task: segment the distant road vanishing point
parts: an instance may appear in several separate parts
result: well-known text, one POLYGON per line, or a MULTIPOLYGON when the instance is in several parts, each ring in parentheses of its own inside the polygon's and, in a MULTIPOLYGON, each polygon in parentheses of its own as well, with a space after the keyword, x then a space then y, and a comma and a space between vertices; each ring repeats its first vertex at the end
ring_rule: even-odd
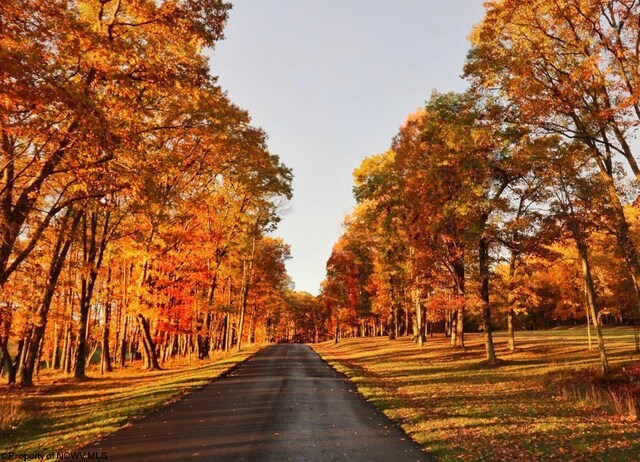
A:
POLYGON ((296 344, 282 344, 266 347, 227 377, 213 382, 204 388, 86 448, 92 451, 106 452, 109 461, 145 462, 152 461, 293 461, 374 461, 399 462, 434 461, 433 457, 426 453, 403 432, 357 393, 353 385, 330 368, 308 346, 296 344))

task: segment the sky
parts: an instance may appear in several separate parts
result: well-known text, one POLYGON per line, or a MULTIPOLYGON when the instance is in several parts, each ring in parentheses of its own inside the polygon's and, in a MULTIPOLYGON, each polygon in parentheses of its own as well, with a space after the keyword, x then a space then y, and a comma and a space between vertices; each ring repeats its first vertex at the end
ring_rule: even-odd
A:
POLYGON ((393 137, 408 115, 422 106, 434 89, 441 91, 464 90, 467 86, 460 76, 469 45, 467 39, 471 29, 483 16, 482 0, 232 0, 233 5, 223 41, 218 43, 211 59, 212 72, 234 103, 249 111, 254 124, 263 128, 269 136, 269 149, 294 171, 293 196, 275 234, 291 246, 292 258, 286 266, 297 290, 318 294, 332 246, 342 232, 342 221, 354 206, 352 173, 364 158, 387 150, 393 137))

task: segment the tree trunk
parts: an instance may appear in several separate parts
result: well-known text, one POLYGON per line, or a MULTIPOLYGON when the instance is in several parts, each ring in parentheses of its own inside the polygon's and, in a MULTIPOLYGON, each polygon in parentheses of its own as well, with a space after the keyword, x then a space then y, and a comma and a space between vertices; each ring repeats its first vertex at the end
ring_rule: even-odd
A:
POLYGON ((614 213, 614 220, 615 234, 619 250, 622 254, 628 266, 633 285, 634 291, 636 295, 636 308, 640 318, 640 262, 637 249, 630 235, 629 225, 624 214, 624 209, 622 205, 611 173, 602 166, 602 162, 598 162, 601 169, 601 178, 606 184, 609 197, 614 213))
POLYGON ((486 355, 486 359, 487 363, 492 365, 497 363, 497 357, 496 357, 492 334, 491 315, 489 295, 489 245, 487 240, 483 235, 479 242, 479 268, 481 283, 480 294, 483 306, 482 314, 486 355))
POLYGON ((140 338, 139 331, 140 333, 139 321, 135 331, 131 332, 129 336, 128 347, 129 355, 128 353, 129 359, 129 364, 133 364, 139 350, 139 336, 140 338))
POLYGON ((228 303, 225 326, 225 336, 224 351, 226 352, 230 351, 232 344, 231 320, 232 298, 232 286, 231 275, 228 278, 228 294, 227 292, 228 303))
MULTIPOLYGON (((237 338, 236 351, 241 351, 242 345, 242 340, 244 325, 244 320, 246 308, 246 296, 245 294, 247 290, 246 285, 243 287, 243 293, 238 321, 238 333, 237 338)), ((245 283, 246 284, 246 280, 245 283)))
MULTIPOLYGON (((85 378, 86 376, 85 370, 86 362, 86 351, 87 347, 86 343, 87 339, 89 304, 80 303, 80 316, 78 326, 77 344, 76 347, 75 356, 74 377, 78 379, 85 378)), ((86 298, 86 289, 82 288, 83 296, 80 298, 86 298)))
POLYGON ((514 312, 513 308, 509 307, 507 311, 507 316, 508 338, 508 350, 512 352, 516 350, 515 342, 514 321, 514 312))
POLYGON ((237 351, 241 351, 242 345, 242 340, 245 314, 247 305, 253 270, 253 262, 255 254, 256 242, 256 237, 254 233, 252 240, 252 246, 248 266, 246 261, 243 261, 243 286, 241 307, 238 324, 238 328, 237 351))
POLYGON ((593 280, 588 253, 588 248, 586 242, 577 222, 571 216, 569 227, 572 233, 577 246, 579 256, 585 285, 585 293, 593 325, 596 330, 599 351, 601 363, 601 371, 605 376, 610 372, 600 320, 598 316, 598 305, 597 294, 593 280))
POLYGON ((109 336, 110 338, 111 308, 111 265, 108 268, 106 284, 107 288, 105 299, 103 306, 103 327, 101 347, 101 374, 112 371, 109 336))
POLYGON ((413 291, 415 309, 416 313, 416 320, 417 342, 419 346, 423 346, 426 340, 424 321, 424 312, 422 304, 421 296, 421 292, 418 288, 413 291))
POLYGON ((38 348, 37 358, 35 364, 35 376, 39 378, 40 369, 42 361, 44 350, 45 341, 45 337, 44 334, 41 338, 38 348))
POLYGON ((109 326, 110 322, 110 303, 107 302, 103 308, 103 327, 101 347, 101 364, 100 373, 103 374, 106 372, 111 372, 112 370, 110 354, 109 349, 109 340, 110 330, 109 326))
POLYGON ((394 316, 394 339, 398 338, 400 334, 399 317, 399 309, 398 307, 395 303, 393 312, 394 316))
POLYGON ((456 285, 457 296, 459 297, 457 305, 457 316, 455 320, 455 328, 456 334, 452 343, 454 347, 463 349, 465 348, 464 341, 464 323, 465 307, 466 303, 465 298, 465 269, 463 257, 459 257, 453 264, 454 273, 454 277, 456 285))
MULTIPOLYGON (((587 323, 587 331, 588 345, 588 349, 590 352, 593 348, 592 343, 591 322, 590 309, 588 302, 585 306, 585 311, 587 323)), ((585 300, 588 300, 587 286, 585 283, 585 300)))
POLYGON ((59 325, 56 321, 54 324, 54 333, 52 357, 52 368, 57 371, 60 367, 60 362, 59 358, 60 350, 59 352, 60 332, 59 325))
POLYGON ((230 350, 231 346, 231 318, 230 313, 227 313, 225 317, 224 339, 224 351, 227 352, 230 350))
POLYGON ((119 362, 120 368, 125 368, 126 354, 127 338, 128 334, 127 329, 128 331, 128 324, 129 316, 124 316, 123 326, 121 332, 119 348, 119 362))
POLYGON ((516 267, 516 254, 512 250, 509 265, 509 286, 507 316, 508 338, 508 350, 512 352, 516 350, 514 323, 514 311, 513 306, 515 302, 514 286, 515 282, 514 280, 516 267))
POLYGON ((215 350, 219 347, 217 343, 219 342, 218 328, 219 322, 218 317, 211 313, 211 317, 209 325, 209 330, 208 334, 209 340, 209 349, 208 356, 213 355, 215 350))
POLYGON ((100 269, 106 248, 110 216, 109 212, 106 213, 100 236, 98 236, 98 211, 92 211, 90 215, 90 221, 87 220, 87 213, 82 213, 83 227, 82 243, 83 245, 83 263, 88 270, 88 275, 82 274, 81 281, 80 316, 78 335, 78 340, 75 358, 74 377, 80 379, 86 377, 86 355, 88 331, 88 318, 99 269, 100 269))
POLYGON ((0 337, 0 348, 3 354, 4 366, 7 371, 8 377, 7 381, 8 385, 14 385, 16 382, 19 364, 20 364, 24 347, 24 340, 22 339, 18 342, 16 356, 12 359, 8 349, 8 336, 0 337))
MULTIPOLYGON (((405 315, 405 327, 404 325, 405 336, 410 336, 412 327, 411 324, 411 312, 409 303, 405 303, 405 309, 404 307, 405 315)), ((404 301, 404 296, 403 299, 404 301)))
MULTIPOLYGON (((592 321, 596 331, 601 362, 601 370, 604 375, 610 372, 598 311, 599 311, 597 294, 593 280, 589 259, 587 242, 573 206, 572 197, 563 183, 560 188, 559 202, 566 217, 566 221, 577 248, 581 265, 585 287, 585 295, 592 321)), ((624 216, 623 210, 616 193, 612 178, 609 178, 610 198, 615 210, 622 214, 617 217, 617 227, 622 230, 621 235, 617 236, 619 245, 628 238, 627 248, 629 254, 624 253, 632 273, 638 262, 634 244, 630 240, 628 225, 624 216)), ((601 170, 602 178, 607 177, 605 170, 601 170)))
POLYGON ((62 369, 65 374, 69 374, 71 370, 71 365, 72 331, 72 325, 69 321, 66 326, 65 332, 65 336, 63 345, 62 360, 62 369))
POLYGON ((456 334, 455 329, 456 331, 456 325, 455 327, 456 322, 457 310, 453 310, 449 312, 448 311, 447 326, 445 326, 446 334, 450 339, 450 345, 455 348, 456 341, 456 337, 455 339, 456 334))
POLYGON ((253 309, 250 318, 248 340, 249 344, 253 345, 254 343, 255 345, 256 335, 256 316, 255 309, 253 309))
POLYGON ((145 354, 145 368, 148 370, 161 370, 158 360, 154 342, 151 335, 149 322, 144 316, 143 314, 139 313, 137 317, 141 328, 140 335, 142 339, 143 346, 143 350, 145 354))
POLYGON ((392 308, 390 313, 389 313, 387 321, 388 327, 388 336, 390 340, 394 340, 396 337, 396 325, 395 321, 396 317, 395 312, 395 308, 392 308))
POLYGON ((51 259, 47 280, 47 284, 42 302, 36 314, 36 322, 27 347, 27 354, 20 372, 20 382, 21 386, 33 386, 33 376, 40 349, 47 323, 49 310, 54 296, 57 283, 78 225, 83 214, 82 212, 76 212, 70 208, 64 216, 61 222, 61 229, 56 241, 51 259), (67 230, 68 221, 73 215, 73 220, 67 230))
POLYGON ((465 311, 463 306, 458 308, 456 317, 455 322, 456 331, 455 340, 455 347, 458 348, 465 349, 464 338, 464 319, 465 311))

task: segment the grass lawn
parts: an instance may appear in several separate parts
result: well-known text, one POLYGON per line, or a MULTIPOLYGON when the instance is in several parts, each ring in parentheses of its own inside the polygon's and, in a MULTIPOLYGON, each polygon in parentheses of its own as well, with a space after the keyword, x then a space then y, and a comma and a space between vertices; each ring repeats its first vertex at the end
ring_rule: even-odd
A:
MULTIPOLYGON (((609 393, 609 385, 598 378, 598 352, 587 350, 586 327, 545 331, 516 333, 517 352, 509 353, 506 348, 506 333, 495 333, 497 352, 503 362, 497 367, 483 366, 484 348, 482 334, 466 335, 466 351, 454 351, 442 335, 429 339, 423 348, 406 338, 391 341, 386 338, 343 339, 338 345, 328 342, 312 346, 323 358, 354 381, 363 395, 392 419, 398 422, 416 441, 442 461, 464 460, 475 461, 623 461, 640 460, 640 425, 637 420, 637 410, 628 410, 634 400, 609 393)), ((611 364, 620 372, 614 377, 613 388, 624 378, 626 387, 636 392, 636 406, 640 403, 637 394, 640 390, 640 355, 634 353, 633 329, 628 328, 611 328, 604 331, 611 364), (636 379, 627 379, 630 371, 636 379)))
POLYGON ((195 365, 151 372, 141 371, 133 367, 103 376, 87 371, 93 377, 84 381, 77 381, 44 374, 39 381, 50 385, 40 385, 31 390, 22 390, 4 385, 0 387, 0 448, 1 452, 29 453, 76 450, 99 438, 115 431, 135 419, 148 414, 157 408, 167 404, 204 385, 255 353, 259 347, 250 347, 239 353, 215 357, 210 361, 203 361, 195 365))

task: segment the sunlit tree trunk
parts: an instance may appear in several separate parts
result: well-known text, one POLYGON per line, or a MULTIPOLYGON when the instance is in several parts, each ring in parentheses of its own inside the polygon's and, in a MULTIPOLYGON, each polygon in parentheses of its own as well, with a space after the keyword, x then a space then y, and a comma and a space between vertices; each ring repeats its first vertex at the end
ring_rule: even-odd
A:
POLYGON ((23 386, 33 386, 33 376, 41 344, 47 324, 49 310, 51 305, 59 277, 61 272, 74 236, 77 227, 83 214, 70 208, 65 215, 61 223, 61 228, 52 253, 51 261, 43 300, 36 314, 36 321, 26 351, 27 353, 20 372, 20 384, 23 386), (68 224, 70 229, 66 229, 68 224), (68 223, 70 219, 72 223, 68 223))
POLYGON ((75 357, 74 378, 85 378, 87 338, 89 323, 89 313, 96 281, 106 245, 106 234, 108 227, 108 217, 104 223, 104 227, 101 239, 98 235, 98 213, 93 210, 88 218, 86 213, 82 213, 82 249, 84 266, 88 271, 87 275, 83 270, 81 278, 80 313, 78 328, 78 337, 75 357))
POLYGON ((25 341, 22 339, 17 342, 17 351, 15 357, 12 358, 8 348, 8 336, 4 336, 0 338, 0 348, 3 354, 4 368, 7 372, 7 383, 10 385, 14 385, 16 381, 18 369, 22 356, 25 341))
POLYGON ((69 374, 71 370, 71 353, 72 345, 71 347, 72 337, 72 326, 71 322, 67 322, 65 330, 65 334, 62 353, 62 369, 65 374, 69 374))
MULTIPOLYGON (((590 352, 593 348, 592 341, 591 322, 590 307, 588 303, 586 303, 585 306, 585 312, 587 323, 587 328, 588 348, 590 352)), ((585 300, 588 300, 589 295, 588 294, 587 284, 585 284, 584 291, 585 300)))
POLYGON ((417 337, 416 339, 419 346, 423 346, 426 340, 425 332, 424 319, 424 311, 422 301, 421 291, 418 289, 414 289, 413 294, 413 299, 415 307, 416 317, 416 325, 417 337))
POLYGON ((240 351, 242 347, 242 341, 244 322, 249 294, 252 281, 254 260, 256 247, 256 237, 255 233, 252 237, 252 244, 250 256, 248 262, 243 260, 243 285, 241 307, 238 324, 238 334, 237 351, 240 351))
POLYGON ((57 321, 54 324, 54 332, 52 350, 52 368, 57 371, 60 367, 60 350, 59 346, 60 340, 60 327, 57 321))
MULTIPOLYGON (((603 131, 604 151, 601 150, 594 138, 587 135, 583 141, 588 147, 599 168, 600 178, 605 186, 609 199, 609 203, 612 209, 613 226, 618 248, 627 264, 633 287, 636 298, 635 303, 639 318, 640 318, 640 261, 637 248, 631 237, 629 224, 625 215, 623 206, 615 183, 611 147, 605 132, 603 131)), ((584 126, 576 114, 574 121, 578 127, 586 134, 590 133, 584 126)))
MULTIPOLYGON (((405 298, 404 293, 402 299, 405 300, 404 306, 405 316, 405 324, 404 328, 405 336, 410 336, 412 327, 411 311, 410 301, 406 301, 406 296, 405 298)), ((403 289, 403 293, 405 292, 403 289)))
POLYGON ((446 334, 450 339, 450 343, 452 347, 455 347, 456 341, 456 328, 457 310, 452 310, 448 312, 447 319, 446 334))
POLYGON ((118 347, 119 349, 119 365, 121 369, 125 367, 126 356, 127 338, 129 334, 128 331, 129 316, 125 315, 123 321, 119 343, 118 347))
MULTIPOLYGON (((110 334, 111 310, 111 297, 110 290, 108 290, 105 302, 103 308, 103 328, 101 346, 101 365, 100 370, 101 374, 112 371, 109 341, 110 334)), ((109 268, 107 278, 107 286, 109 286, 111 281, 111 268, 109 268)))
POLYGON ((455 337, 452 342, 455 347, 465 349, 464 340, 464 328, 465 304, 465 269, 463 260, 460 259, 454 263, 454 269, 457 295, 458 297, 457 312, 455 318, 455 337))
POLYGON ((592 322, 596 332, 601 363, 601 372, 605 375, 610 372, 600 320, 598 316, 598 300, 592 275, 588 252, 587 244, 577 222, 571 217, 569 217, 569 227, 577 247, 583 275, 585 287, 585 292, 592 322))
POLYGON ((513 305, 515 304, 514 283, 516 264, 516 256, 513 251, 510 256, 508 277, 509 279, 509 284, 507 305, 507 317, 508 339, 507 345, 509 351, 514 352, 516 348, 514 322, 514 312, 513 305))
POLYGON ((226 352, 230 351, 232 344, 232 333, 231 329, 232 325, 231 321, 232 297, 232 284, 231 275, 228 277, 227 310, 225 324, 224 350, 226 352))
POLYGON ((482 311, 482 315, 486 356, 487 364, 497 364, 497 358, 493 341, 491 319, 491 315, 489 295, 489 244, 486 238, 482 236, 479 242, 479 270, 481 282, 480 293, 483 307, 482 311))
POLYGON ((140 335, 142 342, 145 364, 145 368, 148 370, 160 370, 161 368, 159 364, 154 342, 152 337, 149 323, 143 314, 138 314, 138 319, 141 330, 140 331, 140 335))

